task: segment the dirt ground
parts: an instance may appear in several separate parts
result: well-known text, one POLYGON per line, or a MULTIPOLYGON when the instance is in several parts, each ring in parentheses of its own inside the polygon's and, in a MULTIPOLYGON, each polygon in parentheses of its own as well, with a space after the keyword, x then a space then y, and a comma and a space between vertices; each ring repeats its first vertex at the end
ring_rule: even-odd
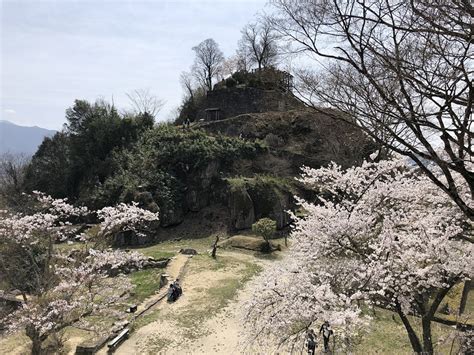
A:
POLYGON ((190 260, 189 266, 181 280, 183 295, 176 302, 171 304, 164 302, 156 305, 157 319, 133 332, 129 338, 114 352, 120 355, 165 353, 170 354, 182 354, 186 353, 201 354, 235 354, 244 352, 239 343, 239 334, 242 329, 240 318, 241 305, 250 295, 250 290, 244 286, 222 309, 213 304, 212 297, 208 297, 208 290, 217 289, 231 280, 240 280, 247 263, 257 263, 264 266, 265 262, 245 253, 226 252, 220 254, 219 258, 232 260, 231 262, 225 261, 224 266, 212 269, 202 267, 209 260, 201 259, 190 260))

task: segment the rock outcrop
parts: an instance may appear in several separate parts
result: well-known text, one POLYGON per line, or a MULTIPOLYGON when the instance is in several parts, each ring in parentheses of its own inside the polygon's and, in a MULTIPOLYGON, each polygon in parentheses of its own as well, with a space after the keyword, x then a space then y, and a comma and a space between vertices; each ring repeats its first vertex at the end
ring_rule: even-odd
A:
POLYGON ((281 180, 263 176, 259 176, 252 178, 232 178, 228 179, 229 189, 229 206, 231 218, 231 229, 238 230, 251 228, 252 224, 259 219, 267 217, 276 221, 277 225, 277 229, 282 229, 289 225, 291 221, 287 211, 291 210, 294 205, 292 196, 291 185, 287 184, 285 180, 281 180))
POLYGON ((252 200, 250 196, 245 187, 237 187, 235 188, 230 188, 229 195, 229 207, 230 213, 231 227, 238 230, 251 228, 252 225, 255 221, 255 216, 254 205, 252 200))
MULTIPOLYGON (((290 216, 287 212, 295 208, 294 194, 307 198, 300 187, 295 188, 296 183, 294 177, 300 175, 302 166, 317 168, 335 162, 345 167, 360 164, 373 150, 373 145, 363 132, 349 124, 332 119, 324 114, 306 109, 300 109, 291 111, 283 111, 246 114, 226 119, 202 123, 193 126, 204 130, 211 135, 219 133, 249 141, 256 142, 256 152, 252 159, 239 157, 232 162, 224 162, 214 158, 198 169, 189 169, 183 179, 184 186, 176 184, 175 199, 165 205, 160 204, 160 209, 151 192, 141 190, 135 194, 134 199, 143 207, 156 212, 159 208, 161 226, 166 228, 177 226, 192 215, 198 214, 206 208, 223 204, 227 205, 228 218, 220 219, 219 223, 227 223, 231 230, 249 229, 256 220, 267 217, 276 221, 278 230, 285 229, 291 222, 290 216)), ((151 242, 147 237, 124 234, 116 237, 116 245, 137 245, 151 242)), ((199 225, 218 222, 204 218, 198 221, 199 225)), ((233 112, 229 102, 228 111, 233 112)))
POLYGON ((246 114, 218 121, 200 123, 200 127, 211 133, 221 133, 229 136, 240 137, 247 140, 258 140, 264 142, 268 147, 267 151, 251 161, 240 161, 235 163, 236 170, 241 175, 250 175, 256 173, 269 174, 279 176, 296 176, 300 174, 300 170, 303 165, 317 168, 328 164, 333 161, 345 167, 361 163, 374 149, 374 145, 362 131, 347 123, 333 119, 328 116, 309 109, 284 112, 270 112, 246 114))

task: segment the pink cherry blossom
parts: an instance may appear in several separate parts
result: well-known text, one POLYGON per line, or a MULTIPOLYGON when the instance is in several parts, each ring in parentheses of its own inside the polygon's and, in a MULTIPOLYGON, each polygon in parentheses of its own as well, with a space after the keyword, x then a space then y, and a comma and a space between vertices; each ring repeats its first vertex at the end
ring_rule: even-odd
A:
MULTIPOLYGON (((360 304, 378 304, 402 315, 416 314, 429 324, 436 310, 431 298, 442 297, 455 284, 474 275, 474 253, 472 241, 472 226, 455 203, 426 177, 399 157, 379 163, 368 163, 345 170, 335 164, 319 169, 304 168, 300 181, 319 193, 319 198, 313 202, 298 200, 305 214, 304 218, 293 215, 294 224, 291 236, 292 244, 289 253, 281 263, 267 270, 255 282, 254 296, 247 306, 245 317, 248 325, 250 341, 288 342, 300 340, 307 328, 326 320, 330 321, 338 336, 347 347, 364 328, 368 318, 361 315, 360 304)), ((469 191, 460 178, 459 187, 469 191)))

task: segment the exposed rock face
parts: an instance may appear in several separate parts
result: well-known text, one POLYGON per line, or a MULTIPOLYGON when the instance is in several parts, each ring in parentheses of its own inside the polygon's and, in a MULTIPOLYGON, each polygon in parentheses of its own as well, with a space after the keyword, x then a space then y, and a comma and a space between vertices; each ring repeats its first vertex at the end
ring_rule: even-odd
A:
POLYGON ((326 165, 333 161, 345 167, 360 163, 373 151, 374 147, 370 140, 362 131, 347 123, 335 120, 321 113, 308 109, 283 112, 270 112, 246 114, 218 121, 201 123, 200 127, 211 133, 220 133, 249 140, 263 140, 270 149, 264 154, 249 162, 240 161, 235 163, 236 169, 240 175, 256 173, 262 173, 280 176, 296 176, 300 174, 300 168, 304 165, 316 168, 326 165))
MULTIPOLYGON (((293 178, 301 173, 301 166, 317 168, 328 164, 333 161, 345 167, 360 164, 375 148, 363 132, 346 123, 334 120, 324 114, 307 109, 300 109, 291 111, 277 110, 273 112, 263 112, 278 106, 278 97, 272 94, 267 103, 261 103, 266 100, 263 96, 257 99, 255 95, 263 95, 262 89, 254 94, 250 92, 244 95, 246 99, 238 97, 244 91, 226 89, 213 93, 209 99, 225 108, 228 115, 238 114, 237 108, 241 108, 248 104, 251 109, 263 113, 251 113, 217 121, 201 123, 197 126, 212 134, 219 133, 230 136, 239 137, 246 140, 263 142, 265 147, 257 149, 257 156, 252 159, 237 159, 224 169, 228 175, 224 178, 220 172, 222 163, 218 160, 208 162, 206 166, 197 171, 192 169, 187 173, 185 185, 180 192, 181 196, 168 206, 160 206, 160 222, 162 227, 171 227, 180 225, 189 211, 195 214, 210 206, 227 203, 229 217, 218 219, 234 230, 249 229, 256 220, 267 217, 276 221, 278 229, 283 229, 291 223, 288 211, 295 207, 293 196, 300 193, 304 197, 306 192, 299 188, 296 190, 287 186, 286 181, 294 185, 293 178), (227 95, 237 95, 235 107, 232 102, 222 99, 227 95), (232 179, 241 181, 236 184, 229 183, 232 179), (250 102, 253 96, 257 103, 250 102), (258 110, 252 104, 259 106, 258 110), (265 177, 259 180, 259 176, 265 177)), ((144 208, 153 210, 158 208, 150 193, 145 191, 137 194, 136 198, 144 208)), ((217 222, 202 217, 197 223, 212 224, 217 222)), ((138 243, 148 242, 131 236, 122 236, 138 243)), ((189 213, 186 218, 191 218, 189 213)))
POLYGON ((238 230, 251 228, 252 225, 255 221, 255 216, 254 205, 252 200, 249 194, 245 188, 243 187, 239 188, 231 189, 229 193, 229 207, 231 219, 231 227, 232 227, 238 230))
POLYGON ((188 189, 185 195, 186 205, 190 211, 195 212, 202 210, 204 207, 208 206, 210 202, 210 198, 212 194, 212 184, 214 180, 219 176, 219 169, 220 165, 218 161, 212 161, 198 174, 192 178, 188 185, 188 189))
POLYGON ((159 208, 155 201, 154 201, 152 193, 148 191, 139 191, 135 193, 133 197, 133 201, 138 202, 140 207, 144 208, 152 212, 159 212, 159 208))
POLYGON ((277 225, 277 229, 281 229, 287 226, 291 223, 290 215, 287 212, 293 207, 291 203, 291 196, 287 193, 282 193, 277 195, 277 199, 274 201, 273 210, 269 215, 269 219, 270 218, 276 221, 277 225))
POLYGON ((290 217, 287 211, 292 208, 292 194, 271 182, 267 181, 248 178, 244 179, 243 186, 231 186, 229 194, 229 206, 231 217, 231 228, 237 230, 246 229, 251 228, 252 224, 258 219, 266 217, 275 220, 277 224, 277 229, 281 229, 287 226, 291 222, 290 217))
POLYGON ((162 210, 160 216, 161 226, 165 227, 174 226, 179 224, 183 221, 184 217, 184 212, 183 208, 184 207, 179 204, 174 204, 176 205, 170 206, 162 210))

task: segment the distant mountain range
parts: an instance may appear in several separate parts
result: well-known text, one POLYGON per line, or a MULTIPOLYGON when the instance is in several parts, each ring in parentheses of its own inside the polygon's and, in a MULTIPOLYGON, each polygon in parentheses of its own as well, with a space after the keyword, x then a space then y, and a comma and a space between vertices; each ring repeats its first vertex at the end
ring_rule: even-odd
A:
POLYGON ((34 154, 44 138, 53 136, 56 132, 55 130, 50 130, 42 128, 36 126, 32 127, 20 126, 5 120, 0 120, 0 153, 10 152, 13 153, 22 153, 30 155, 34 154))

